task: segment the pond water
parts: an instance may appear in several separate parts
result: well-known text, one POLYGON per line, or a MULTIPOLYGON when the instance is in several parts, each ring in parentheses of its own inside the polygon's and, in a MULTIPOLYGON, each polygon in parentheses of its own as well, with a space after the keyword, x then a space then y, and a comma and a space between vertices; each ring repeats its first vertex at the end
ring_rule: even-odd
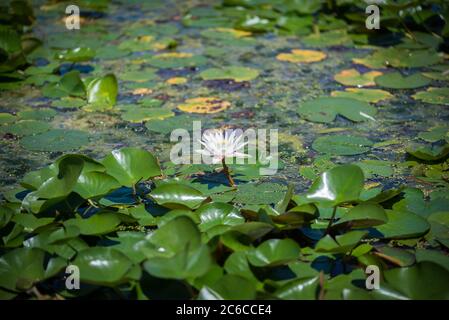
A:
MULTIPOLYGON (((29 298, 31 286, 53 297, 71 297, 182 298, 208 297, 208 286, 230 299, 274 298, 287 299, 322 299, 325 291, 328 299, 379 298, 351 280, 364 281, 364 266, 375 264, 384 268, 388 284, 397 292, 395 298, 448 299, 449 263, 449 151, 448 24, 444 16, 449 10, 445 1, 428 1, 420 7, 386 4, 381 14, 391 15, 380 29, 366 30, 364 7, 359 1, 219 0, 209 1, 75 0, 81 11, 80 28, 67 29, 66 2, 33 0, 35 21, 21 38, 11 25, 0 28, 0 246, 1 262, 6 266, 0 275, 0 299, 29 298), (203 129, 277 130, 279 167, 273 175, 261 175, 258 165, 229 167, 239 188, 229 188, 220 165, 174 165, 169 157, 175 142, 170 141, 170 133, 180 128, 192 131, 194 121, 200 121, 203 129), (82 281, 95 286, 73 293, 59 287, 65 265, 72 260, 82 268, 82 281), (113 155, 130 158, 129 163, 120 168, 110 151, 130 147, 148 150, 123 149, 113 155), (92 257, 112 262, 103 269, 90 265, 92 257), (49 256, 56 265, 44 274, 43 263, 49 256), (26 273, 31 262, 37 276, 28 279, 26 273), (325 273, 326 291, 320 278, 325 273), (401 288, 402 280, 413 284, 401 288), (101 164, 91 160, 107 158, 101 164), (173 256, 161 256, 167 249, 173 256), (303 285, 304 277, 314 279, 303 285), (424 21, 419 13, 424 8, 424 21)), ((381 292, 380 299, 391 298, 390 293, 381 292)))
MULTIPOLYGON (((149 131, 137 116, 135 124, 121 118, 120 108, 131 107, 149 99, 159 99, 161 107, 172 110, 177 116, 184 113, 176 107, 187 99, 199 97, 218 97, 231 103, 231 108, 215 114, 191 115, 196 120, 201 120, 204 127, 259 128, 279 130, 280 158, 286 166, 268 180, 294 183, 298 191, 304 190, 311 181, 300 174, 299 168, 314 168, 313 160, 322 155, 310 146, 317 137, 334 134, 329 129, 336 129, 335 134, 347 134, 369 138, 375 144, 388 142, 359 155, 349 156, 328 155, 329 161, 343 163, 365 160, 391 161, 392 174, 373 176, 371 180, 390 187, 403 183, 414 186, 418 183, 406 168, 395 165, 405 159, 405 144, 417 138, 418 133, 448 122, 449 110, 440 105, 422 103, 411 98, 413 94, 424 89, 388 90, 393 96, 389 99, 376 103, 375 121, 371 120, 355 123, 339 115, 329 123, 315 123, 302 118, 297 112, 301 103, 345 89, 344 85, 335 81, 334 76, 343 70, 354 69, 364 73, 371 69, 353 63, 352 59, 364 57, 373 50, 364 45, 321 45, 318 50, 327 56, 323 61, 299 64, 276 60, 276 55, 295 49, 309 49, 314 47, 302 42, 300 37, 290 35, 280 36, 270 32, 261 34, 253 33, 241 38, 217 34, 206 35, 205 31, 216 28, 213 21, 203 27, 187 27, 180 19, 193 8, 205 14, 214 7, 213 3, 199 6, 195 1, 170 2, 166 5, 152 1, 148 3, 126 2, 111 5, 102 13, 88 10, 79 30, 65 29, 63 6, 35 3, 37 18, 33 32, 43 40, 44 46, 30 56, 36 64, 42 66, 54 61, 52 53, 62 49, 88 46, 100 53, 90 61, 71 65, 66 63, 59 73, 64 73, 71 67, 81 71, 82 77, 101 75, 112 71, 119 79, 119 92, 116 108, 102 112, 89 112, 63 103, 54 108, 55 99, 42 96, 42 87, 26 85, 11 91, 2 91, 0 112, 16 113, 30 109, 36 110, 49 108, 56 112, 46 119, 53 128, 80 130, 89 133, 89 142, 73 150, 99 159, 109 151, 124 146, 142 147, 156 152, 162 161, 167 159, 170 147, 169 135, 149 131), (181 52, 201 56, 207 60, 203 63, 174 69, 164 68, 157 69, 148 64, 148 54, 167 51, 181 52), (256 70, 260 73, 254 80, 238 82, 226 80, 204 80, 198 75, 208 68, 221 66, 245 66, 256 70), (176 41, 176 49, 159 51, 140 49, 152 41, 161 41, 161 49, 167 41, 176 41), (131 50, 121 50, 120 43, 141 36, 152 37, 151 41, 130 45, 131 50), (183 84, 168 84, 172 78, 182 78, 183 84), (138 71, 142 80, 134 81, 131 71, 138 71)), ((43 167, 62 154, 62 152, 29 151, 21 145, 19 136, 4 136, 1 140, 1 160, 0 182, 2 189, 15 185, 26 172, 43 167)), ((427 86, 442 86, 441 81, 427 86)), ((378 162, 378 166, 391 164, 378 162)), ((428 184, 418 184, 425 189, 428 184)), ((222 23, 214 22, 221 28, 222 23)), ((29 118, 39 118, 38 114, 29 118)))

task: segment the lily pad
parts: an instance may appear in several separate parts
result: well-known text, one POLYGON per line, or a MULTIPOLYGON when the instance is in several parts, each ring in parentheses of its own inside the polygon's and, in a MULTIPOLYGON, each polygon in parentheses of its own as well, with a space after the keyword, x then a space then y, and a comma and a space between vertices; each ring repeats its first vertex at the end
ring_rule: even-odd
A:
POLYGON ((413 213, 404 211, 398 211, 386 210, 387 215, 388 219, 388 223, 376 227, 376 230, 385 238, 401 239, 406 238, 418 237, 424 234, 429 231, 430 227, 429 223, 423 218, 413 213))
POLYGON ((25 136, 37 134, 45 132, 51 129, 51 125, 49 123, 37 120, 23 120, 13 124, 0 127, 0 132, 5 133, 9 133, 13 134, 17 136, 25 136))
POLYGON ((150 120, 162 120, 174 116, 174 113, 170 109, 164 108, 151 108, 139 107, 135 107, 129 109, 122 114, 122 119, 131 122, 138 123, 150 120))
POLYGON ((280 61, 285 61, 295 63, 307 63, 318 62, 323 60, 328 56, 323 52, 319 51, 309 50, 294 49, 289 53, 281 53, 276 56, 276 58, 280 61))
POLYGON ((431 81, 427 78, 418 73, 413 74, 409 76, 404 76, 399 72, 393 72, 385 74, 378 76, 375 80, 376 84, 382 87, 394 89, 411 89, 423 87, 428 85, 431 81))
POLYGON ((107 173, 119 181, 124 186, 130 187, 141 181, 161 175, 161 170, 157 159, 149 152, 145 150, 134 148, 121 148, 123 149, 113 151, 103 159, 102 163, 106 168, 107 173))
POLYGON ((86 89, 87 93, 87 99, 89 104, 111 106, 115 105, 118 93, 118 85, 116 77, 112 74, 109 74, 103 77, 94 79, 88 84, 86 89))
POLYGON ((167 183, 159 186, 150 193, 150 197, 154 200, 160 205, 170 208, 174 209, 179 208, 183 209, 184 208, 193 209, 199 206, 207 197, 202 194, 201 192, 194 188, 187 185, 181 184, 177 184, 167 183))
POLYGON ((82 131, 74 130, 54 129, 40 134, 24 137, 21 141, 22 146, 27 150, 36 151, 67 151, 80 148, 89 144, 89 135, 82 131))
POLYGON ((192 113, 217 113, 223 111, 227 109, 231 106, 230 102, 223 100, 217 97, 200 97, 196 98, 187 99, 183 104, 178 105, 178 109, 185 112, 192 113))
POLYGON ((374 119, 373 117, 377 112, 376 108, 372 107, 368 103, 353 99, 348 98, 330 97, 321 97, 301 104, 298 109, 298 114, 310 121, 316 122, 327 123, 333 122, 337 115, 339 114, 355 122, 360 122, 374 119))
POLYGON ((373 144, 373 142, 366 138, 358 136, 346 135, 330 135, 326 136, 320 137, 314 141, 312 145, 313 149, 319 152, 327 154, 336 155, 353 155, 362 154, 368 152, 373 144))
POLYGON ((358 199, 363 188, 364 180, 363 172, 358 166, 352 165, 340 165, 321 174, 313 183, 305 197, 311 201, 319 203, 326 206, 335 206, 342 203, 354 201, 358 199))
POLYGON ((362 101, 373 103, 376 103, 380 101, 385 100, 392 99, 394 96, 390 93, 384 90, 376 89, 354 88, 347 88, 343 91, 332 91, 330 96, 336 97, 356 99, 362 101))
POLYGON ((212 68, 204 70, 200 74, 203 80, 212 80, 231 79, 237 82, 245 81, 249 81, 255 79, 259 75, 259 71, 255 69, 245 67, 233 66, 228 67, 220 68, 212 68))
POLYGON ((65 61, 74 62, 82 62, 91 60, 95 56, 95 52, 93 49, 86 47, 76 47, 78 48, 64 50, 59 53, 56 55, 57 59, 65 61))
POLYGON ((374 79, 382 74, 382 72, 376 71, 370 71, 362 74, 355 69, 348 69, 340 72, 334 76, 335 80, 340 83, 347 86, 355 86, 359 87, 370 86, 374 86, 375 84, 374 79))
POLYGON ((294 260, 298 259, 300 252, 300 248, 297 243, 290 239, 271 239, 267 240, 247 254, 248 260, 252 265, 260 267, 267 266, 272 266, 281 264, 285 264, 294 260))
POLYGON ((426 90, 427 91, 422 91, 418 92, 412 96, 415 100, 419 100, 427 103, 434 104, 449 105, 449 88, 437 88, 431 87, 426 90))

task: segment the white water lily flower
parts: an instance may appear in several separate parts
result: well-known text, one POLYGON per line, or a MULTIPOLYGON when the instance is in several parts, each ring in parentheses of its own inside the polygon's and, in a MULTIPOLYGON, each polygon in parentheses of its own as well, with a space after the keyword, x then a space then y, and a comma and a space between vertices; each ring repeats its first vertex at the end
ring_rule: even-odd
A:
POLYGON ((214 131, 209 131, 203 134, 202 140, 198 140, 206 149, 197 150, 195 151, 199 153, 208 156, 212 158, 213 165, 222 161, 226 158, 246 158, 250 157, 250 156, 241 152, 245 145, 249 142, 242 142, 243 135, 237 135, 237 130, 212 130, 214 131))

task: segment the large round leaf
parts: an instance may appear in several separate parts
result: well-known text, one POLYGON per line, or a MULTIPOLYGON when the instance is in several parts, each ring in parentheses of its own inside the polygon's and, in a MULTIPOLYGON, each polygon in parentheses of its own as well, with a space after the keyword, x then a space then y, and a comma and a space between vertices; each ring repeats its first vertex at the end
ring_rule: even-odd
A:
POLYGON ((383 273, 387 284, 403 294, 410 299, 417 299, 421 300, 426 299, 441 299, 445 300, 449 299, 449 272, 442 267, 430 262, 421 262, 414 266, 410 267, 391 269, 383 273))
POLYGON ((261 267, 263 266, 283 264, 299 258, 300 252, 300 248, 298 244, 294 241, 290 239, 271 239, 264 242, 255 249, 248 253, 248 259, 251 264, 255 266, 261 267))
POLYGON ((315 252, 336 253, 346 253, 352 250, 360 241, 367 233, 366 231, 352 231, 342 235, 336 236, 335 239, 328 235, 319 240, 315 248, 315 252))
POLYGON ((375 80, 377 85, 387 88, 398 89, 412 89, 426 86, 432 81, 419 73, 408 76, 404 76, 398 72, 392 72, 382 75, 378 76, 375 80))
POLYGON ((353 155, 362 154, 368 152, 373 144, 374 143, 365 137, 348 135, 330 135, 328 136, 323 136, 316 139, 312 144, 312 148, 317 151, 325 154, 338 155, 353 155))
POLYGON ((202 206, 195 213, 200 216, 201 222, 199 227, 202 232, 207 231, 216 227, 223 226, 231 226, 240 224, 245 222, 245 220, 240 214, 238 209, 233 206, 229 204, 217 202, 212 202, 214 203, 209 203, 202 206))
POLYGON ((92 247, 80 251, 73 263, 75 265, 79 268, 81 281, 94 284, 103 285, 114 285, 120 282, 131 268, 133 263, 121 252, 110 247, 92 247))
POLYGON ((105 75, 106 76, 92 80, 87 86, 86 90, 87 92, 87 99, 89 104, 111 106, 115 105, 118 93, 118 85, 116 77, 112 74, 105 75))
POLYGON ((191 219, 184 216, 180 216, 166 223, 151 235, 149 239, 150 244, 155 247, 150 254, 149 259, 143 264, 146 271, 156 277, 170 279, 178 279, 195 278, 204 275, 208 270, 212 262, 208 246, 201 243, 201 237, 197 227, 191 219))
POLYGON ((121 148, 123 149, 113 151, 103 159, 102 163, 106 168, 107 173, 119 181, 124 186, 131 187, 141 180, 145 180, 160 175, 161 171, 157 159, 149 152, 145 150, 134 148, 121 148))
POLYGON ((327 123, 332 122, 338 114, 339 114, 355 122, 365 121, 374 119, 373 117, 377 112, 377 110, 366 102, 350 98, 332 97, 321 97, 301 104, 298 109, 298 113, 303 117, 309 121, 327 123))
POLYGON ((44 279, 45 272, 43 265, 45 252, 39 249, 33 248, 19 248, 7 253, 0 258, 0 287, 6 288, 12 290, 22 290, 29 289, 34 283, 44 279))
POLYGON ((387 223, 388 219, 384 209, 380 205, 374 204, 360 204, 353 208, 340 219, 334 226, 343 225, 348 225, 352 227, 359 227, 363 228, 382 224, 387 223))
POLYGON ((290 300, 312 300, 316 299, 319 283, 319 276, 311 278, 303 278, 292 280, 288 282, 275 291, 275 296, 281 299, 290 300))
POLYGON ((204 287, 201 290, 199 294, 199 300, 250 300, 255 299, 256 295, 256 288, 255 283, 245 278, 239 276, 227 274, 220 278, 217 282, 210 286, 204 287))
POLYGON ((360 194, 363 188, 364 180, 363 173, 359 166, 351 165, 342 165, 332 168, 332 169, 321 174, 313 183, 306 196, 308 200, 319 203, 325 206, 335 206, 342 203, 358 200, 360 194))
POLYGON ((55 129, 43 133, 31 136, 26 137, 21 140, 21 144, 25 149, 33 151, 50 151, 48 152, 66 151, 79 148, 89 143, 88 134, 82 131, 74 130, 55 129))
POLYGON ((111 232, 115 230, 117 226, 121 223, 121 220, 118 213, 112 212, 98 212, 91 217, 86 219, 81 218, 78 216, 74 219, 65 220, 64 225, 67 226, 75 226, 79 228, 81 234, 88 235, 97 235, 106 234, 111 232))
POLYGON ((183 184, 168 183, 163 185, 159 186, 150 193, 150 197, 160 205, 170 208, 174 209, 179 208, 186 208, 193 209, 199 206, 207 197, 203 195, 200 191, 190 186, 183 184))
POLYGON ((430 227, 429 223, 423 218, 413 213, 405 211, 397 211, 387 210, 388 223, 376 227, 376 230, 381 233, 381 236, 385 238, 391 238, 396 239, 417 237, 423 235, 429 231, 430 227))
POLYGON ((102 172, 90 172, 82 173, 79 177, 77 183, 75 186, 74 191, 78 193, 82 198, 87 199, 97 197, 104 195, 110 192, 112 190, 117 189, 122 186, 116 179, 109 175, 102 172))

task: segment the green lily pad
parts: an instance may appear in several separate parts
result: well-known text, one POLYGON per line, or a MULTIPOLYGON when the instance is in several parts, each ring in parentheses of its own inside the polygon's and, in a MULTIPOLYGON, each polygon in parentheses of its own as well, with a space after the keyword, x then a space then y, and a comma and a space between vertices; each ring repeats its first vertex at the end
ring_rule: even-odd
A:
POLYGON ((42 280, 45 278, 44 259, 45 252, 39 249, 33 248, 18 248, 3 255, 0 259, 0 286, 14 291, 17 290, 25 290, 31 288, 33 284, 42 280))
MULTIPOLYGON (((421 262, 414 266, 403 268, 395 268, 384 272, 386 284, 401 293, 407 298, 420 300, 429 299, 449 299, 449 289, 447 285, 449 278, 449 272, 443 268, 431 262, 421 262)), ((381 294, 383 290, 381 288, 379 293, 381 294)), ((374 293, 377 293, 375 289, 374 293)))
POLYGON ((21 140, 21 144, 25 149, 33 151, 49 151, 53 152, 58 151, 67 151, 80 148, 81 147, 89 144, 89 135, 83 131, 71 130, 55 129, 39 134, 25 137, 21 140))
POLYGON ((207 197, 203 195, 200 191, 194 188, 187 185, 181 184, 175 184, 170 183, 159 186, 150 193, 150 197, 158 204, 170 208, 174 209, 179 208, 184 208, 193 209, 199 206, 207 197))
POLYGON ((418 92, 412 96, 415 100, 419 100, 427 103, 434 104, 449 105, 449 88, 443 87, 445 88, 435 88, 431 87, 426 90, 427 91, 422 91, 418 92))
POLYGON ((237 82, 245 81, 249 81, 255 79, 259 75, 259 71, 255 69, 245 67, 233 66, 228 67, 220 68, 212 68, 204 70, 200 74, 203 80, 214 80, 231 79, 237 82))
POLYGON ((398 211, 386 210, 388 221, 387 223, 376 227, 376 229, 381 235, 384 238, 400 239, 418 237, 423 235, 429 231, 430 227, 429 223, 423 218, 413 213, 404 211, 398 211))
POLYGON ((86 47, 76 47, 78 48, 64 50, 59 53, 56 55, 57 59, 65 61, 74 62, 81 62, 88 61, 95 57, 95 52, 93 49, 86 47))
POLYGON ((204 65, 207 61, 206 57, 200 56, 196 56, 189 53, 184 53, 171 52, 167 53, 164 53, 152 56, 148 60, 148 64, 154 67, 159 68, 181 68, 199 66, 204 65))
POLYGON ((74 189, 79 195, 85 199, 93 198, 102 196, 107 194, 113 190, 117 189, 122 186, 116 179, 109 175, 102 172, 84 172, 80 175, 78 179, 77 184, 74 189))
POLYGON ((11 133, 17 136, 25 136, 37 134, 45 132, 51 129, 51 125, 49 123, 37 120, 23 120, 13 124, 0 127, 0 132, 5 133, 11 133))
POLYGON ((335 239, 328 235, 323 238, 319 240, 315 247, 315 252, 334 253, 346 253, 352 250, 362 239, 368 233, 365 231, 353 231, 337 236, 336 235, 335 239))
POLYGON ((0 125, 5 124, 6 124, 17 121, 16 120, 16 117, 14 115, 7 113, 0 113, 0 125))
POLYGON ((249 261, 252 265, 260 267, 267 266, 272 266, 281 264, 285 264, 294 260, 298 259, 300 254, 300 248, 298 244, 294 241, 290 239, 271 239, 265 241, 256 248, 249 252, 247 256, 249 261))
POLYGON ((189 218, 182 216, 174 219, 165 224, 152 234, 149 241, 155 248, 150 257, 144 264, 144 269, 152 275, 160 278, 171 279, 178 279, 195 278, 203 275, 208 271, 211 264, 211 258, 208 246, 201 243, 201 236, 194 222, 189 218))
POLYGON ((100 285, 114 285, 120 283, 132 266, 132 261, 119 251, 111 247, 92 247, 80 251, 73 262, 80 270, 80 277, 82 282, 100 285))
POLYGON ((433 143, 446 138, 447 134, 449 131, 449 127, 447 126, 437 126, 432 128, 425 132, 418 133, 418 137, 428 142, 429 142, 433 143))
POLYGON ((366 178, 370 178, 374 176, 388 177, 392 175, 394 172, 392 165, 394 164, 388 161, 374 160, 368 159, 355 163, 360 167, 361 167, 363 171, 366 178))
POLYGON ((363 172, 358 166, 352 165, 340 165, 329 170, 321 174, 313 183, 306 195, 306 198, 311 201, 320 203, 321 205, 330 206, 335 206, 342 203, 354 201, 358 199, 363 188, 364 180, 363 172))
POLYGON ((311 278, 301 278, 289 281, 285 284, 275 291, 274 295, 280 299, 291 300, 312 300, 316 299, 317 292, 319 285, 319 275, 311 278))
POLYGON ((126 121, 137 123, 150 120, 162 120, 174 116, 174 112, 169 109, 165 108, 155 108, 135 107, 128 110, 122 114, 122 119, 126 121))
POLYGON ((342 46, 352 46, 352 40, 347 34, 346 30, 333 30, 331 31, 316 33, 307 36, 302 39, 302 42, 308 46, 315 47, 319 47, 342 46))
POLYGON ((145 123, 146 128, 150 131, 159 133, 164 134, 169 134, 174 130, 179 128, 184 129, 189 131, 193 130, 193 121, 197 120, 197 119, 188 115, 183 114, 177 116, 165 118, 162 120, 157 119, 149 120, 145 123))
POLYGON ((203 287, 200 292, 198 298, 200 300, 250 300, 255 299, 256 295, 256 287, 254 282, 242 277, 234 275, 225 275, 211 285, 203 287))
POLYGON ((111 106, 115 105, 118 93, 118 85, 116 77, 112 74, 109 74, 100 78, 96 78, 89 82, 86 89, 87 93, 87 100, 89 104, 99 105, 104 106, 111 106))
POLYGON ((447 144, 442 146, 426 145, 417 144, 413 144, 407 147, 407 152, 413 156, 419 159, 429 161, 436 161, 445 158, 449 153, 449 144, 447 144))
POLYGON ((123 149, 113 151, 103 159, 102 163, 106 168, 106 173, 112 176, 124 186, 130 187, 142 180, 142 181, 161 175, 161 170, 157 159, 149 152, 145 150, 134 148, 121 148, 123 149))
POLYGON ((368 152, 373 144, 373 142, 366 138, 358 136, 346 135, 329 135, 327 136, 319 137, 313 142, 312 147, 315 150, 322 153, 334 155, 353 155, 362 154, 368 152))
POLYGON ((86 235, 100 235, 109 233, 115 230, 117 226, 122 222, 118 214, 113 212, 98 212, 91 217, 84 219, 78 216, 74 219, 65 220, 64 225, 67 226, 74 226, 79 229, 81 234, 86 235))
POLYGON ((219 233, 222 233, 229 229, 229 227, 240 224, 245 222, 245 219, 240 215, 239 210, 230 204, 217 202, 214 202, 203 205, 198 209, 197 208, 196 213, 199 217, 201 221, 199 228, 201 232, 210 232, 219 229, 219 233))
POLYGON ((17 116, 22 120, 47 120, 52 118, 58 113, 54 110, 49 108, 41 108, 37 109, 30 109, 18 112, 17 116))
POLYGON ((372 117, 378 113, 376 109, 365 102, 349 98, 331 97, 322 97, 302 103, 297 110, 298 114, 310 121, 316 122, 327 123, 334 121, 335 117, 339 114, 350 120, 356 122, 360 122, 375 119, 372 117))
POLYGON ((388 219, 384 209, 380 205, 374 204, 360 204, 351 209, 336 223, 332 226, 343 225, 349 225, 353 228, 362 228, 379 225, 387 223, 388 219))
POLYGON ((375 80, 376 84, 382 87, 394 89, 411 89, 423 87, 429 85, 431 81, 419 73, 416 73, 409 76, 404 76, 399 72, 393 72, 385 74, 376 77, 375 80))
POLYGON ((429 66, 441 62, 441 57, 433 50, 418 50, 400 49, 392 47, 385 49, 379 49, 369 56, 362 58, 354 58, 353 63, 361 64, 373 69, 380 68, 384 68, 388 66, 391 66, 399 68, 403 67, 414 68, 429 66))

